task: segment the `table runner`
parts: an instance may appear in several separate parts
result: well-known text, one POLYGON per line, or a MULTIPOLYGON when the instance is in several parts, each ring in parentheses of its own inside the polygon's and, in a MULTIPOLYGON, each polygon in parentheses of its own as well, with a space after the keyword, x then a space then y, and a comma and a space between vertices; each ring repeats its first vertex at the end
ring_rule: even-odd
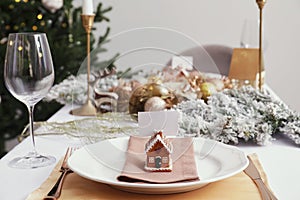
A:
MULTIPOLYGON (((227 200, 260 200, 261 198, 258 189, 252 180, 243 172, 241 172, 229 178, 206 185, 206 186, 196 190, 188 192, 175 194, 160 195, 138 194, 121 191, 104 184, 92 181, 81 177, 75 173, 69 174, 66 178, 63 186, 63 190, 59 200, 84 200, 121 199, 139 200, 142 199, 148 200, 152 199, 169 200, 169 199, 176 200, 188 199, 207 200, 220 200, 218 199, 227 200)), ((46 181, 36 190, 28 196, 27 200, 33 200, 42 199, 49 191, 55 183, 60 174, 59 171, 62 159, 56 166, 46 181)), ((266 176, 256 154, 251 154, 250 156, 259 170, 264 181, 267 182, 266 176)))

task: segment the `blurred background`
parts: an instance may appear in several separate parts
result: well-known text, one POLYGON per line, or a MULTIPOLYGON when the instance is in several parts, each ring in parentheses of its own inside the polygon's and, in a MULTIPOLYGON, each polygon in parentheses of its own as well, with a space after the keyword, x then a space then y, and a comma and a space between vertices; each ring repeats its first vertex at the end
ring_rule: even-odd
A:
MULTIPOLYGON (((162 27, 172 29, 180 32, 192 38, 202 45, 207 44, 222 44, 234 47, 240 47, 241 36, 244 22, 245 19, 259 19, 259 11, 255 0, 239 1, 241 0, 191 0, 187 1, 181 0, 146 0, 142 1, 138 0, 123 1, 117 0, 102 0, 103 4, 112 6, 113 10, 106 15, 110 18, 109 25, 111 29, 111 36, 127 30, 139 27, 162 27)), ((276 1, 268 0, 263 10, 264 46, 265 44, 264 55, 266 74, 266 83, 277 93, 280 98, 294 110, 300 111, 300 104, 298 92, 299 84, 300 65, 299 61, 300 33, 300 1, 296 0, 276 1)), ((105 24, 100 24, 97 33, 104 31, 105 24)), ((75 4, 81 4, 81 0, 75 0, 75 4)), ((109 42, 106 47, 109 49, 109 42)), ((93 2, 100 2, 99 0, 93 2)))

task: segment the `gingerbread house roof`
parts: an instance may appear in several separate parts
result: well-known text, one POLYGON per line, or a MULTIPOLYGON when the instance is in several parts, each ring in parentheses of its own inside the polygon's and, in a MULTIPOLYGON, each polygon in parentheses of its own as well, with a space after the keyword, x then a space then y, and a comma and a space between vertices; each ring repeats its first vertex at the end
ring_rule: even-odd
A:
POLYGON ((146 152, 150 152, 154 150, 156 148, 154 148, 158 143, 162 144, 162 146, 166 148, 169 153, 172 153, 172 145, 168 139, 162 134, 162 131, 159 131, 155 133, 149 140, 146 144, 145 146, 145 150, 146 152))

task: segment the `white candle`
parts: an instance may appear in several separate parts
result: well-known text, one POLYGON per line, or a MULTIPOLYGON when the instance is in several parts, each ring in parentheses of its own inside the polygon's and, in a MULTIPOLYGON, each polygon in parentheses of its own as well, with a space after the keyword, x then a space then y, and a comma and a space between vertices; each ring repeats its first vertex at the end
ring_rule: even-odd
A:
POLYGON ((94 14, 93 11, 93 0, 83 0, 82 9, 82 14, 85 15, 90 15, 94 14))

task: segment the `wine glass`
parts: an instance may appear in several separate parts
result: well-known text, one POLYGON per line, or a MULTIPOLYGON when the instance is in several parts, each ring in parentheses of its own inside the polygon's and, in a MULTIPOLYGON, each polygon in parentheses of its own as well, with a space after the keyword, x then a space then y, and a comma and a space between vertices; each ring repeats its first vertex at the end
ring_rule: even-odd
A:
POLYGON ((259 46, 259 20, 251 19, 245 19, 243 24, 241 36, 240 44, 242 48, 258 48, 259 46))
POLYGON ((29 114, 29 124, 30 136, 33 148, 31 152, 24 156, 15 158, 8 163, 9 167, 22 168, 36 168, 50 165, 55 162, 55 158, 51 156, 44 156, 39 154, 36 150, 33 129, 33 113, 35 104, 41 100, 48 92, 54 81, 54 72, 51 54, 48 43, 47 38, 45 33, 11 33, 8 37, 7 47, 4 68, 4 75, 5 85, 12 95, 27 106, 29 114))
MULTIPOLYGON (((243 24, 242 29, 240 41, 240 44, 241 48, 254 48, 258 49, 259 47, 259 20, 255 19, 247 19, 249 18, 245 19, 243 24)), ((266 38, 263 38, 263 50, 265 53, 268 47, 268 42, 266 38)))

